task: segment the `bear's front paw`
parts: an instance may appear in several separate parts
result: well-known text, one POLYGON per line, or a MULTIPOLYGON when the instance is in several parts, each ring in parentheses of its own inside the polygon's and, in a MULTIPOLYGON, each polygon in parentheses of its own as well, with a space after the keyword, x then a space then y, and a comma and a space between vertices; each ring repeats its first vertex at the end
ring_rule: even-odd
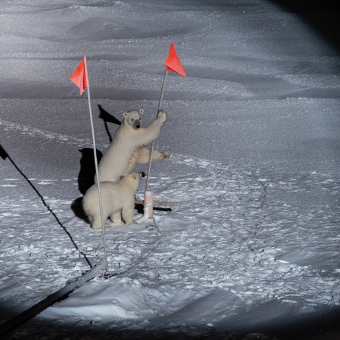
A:
POLYGON ((157 117, 164 121, 166 121, 167 117, 166 113, 162 110, 160 110, 158 111, 158 115, 157 117))
POLYGON ((161 153, 162 156, 162 160, 163 159, 169 158, 171 154, 171 150, 167 150, 161 153))

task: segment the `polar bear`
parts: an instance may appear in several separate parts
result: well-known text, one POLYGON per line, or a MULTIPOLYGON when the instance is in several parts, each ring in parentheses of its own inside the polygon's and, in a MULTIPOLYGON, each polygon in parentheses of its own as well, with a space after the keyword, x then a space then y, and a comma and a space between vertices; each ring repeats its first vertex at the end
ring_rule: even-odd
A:
MULTIPOLYGON (((99 164, 98 170, 100 182, 107 181, 116 181, 120 179, 120 177, 129 174, 134 168, 136 163, 148 163, 150 156, 150 150, 144 146, 158 138, 162 126, 166 120, 166 113, 161 110, 159 111, 156 119, 146 128, 141 128, 144 110, 140 109, 139 111, 134 110, 124 113, 124 119, 121 125, 116 132, 112 142, 102 158, 99 164)), ((152 160, 163 160, 169 157, 172 151, 168 150, 163 152, 153 151, 152 160)), ((94 182, 97 182, 96 177, 94 182)))
MULTIPOLYGON (((111 221, 113 224, 124 224, 123 220, 126 225, 133 224, 134 208, 134 199, 135 193, 138 187, 140 178, 142 173, 133 172, 116 182, 105 181, 100 183, 104 224, 109 216, 111 221)), ((102 229, 99 203, 98 184, 94 184, 88 189, 83 198, 83 208, 90 221, 91 227, 95 230, 102 229)))

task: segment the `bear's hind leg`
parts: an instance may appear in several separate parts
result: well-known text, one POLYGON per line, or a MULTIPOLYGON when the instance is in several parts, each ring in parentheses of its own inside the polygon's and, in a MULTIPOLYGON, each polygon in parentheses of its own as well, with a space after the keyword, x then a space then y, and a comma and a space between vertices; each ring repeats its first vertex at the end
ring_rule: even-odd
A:
MULTIPOLYGON (((92 229, 94 230, 98 230, 102 229, 101 217, 99 211, 98 213, 90 215, 88 215, 88 218, 92 229)), ((103 215, 104 221, 104 226, 106 225, 107 215, 106 216, 104 211, 103 215)))
POLYGON ((113 224, 123 225, 124 224, 121 218, 121 210, 119 210, 115 212, 110 215, 110 219, 113 224))
POLYGON ((100 216, 96 218, 93 218, 90 219, 91 227, 93 230, 98 230, 102 229, 101 218, 100 216), (92 219, 92 222, 91 220, 92 219))
POLYGON ((131 204, 124 206, 122 210, 122 217, 126 225, 135 224, 134 219, 133 221, 134 213, 134 204, 131 204))

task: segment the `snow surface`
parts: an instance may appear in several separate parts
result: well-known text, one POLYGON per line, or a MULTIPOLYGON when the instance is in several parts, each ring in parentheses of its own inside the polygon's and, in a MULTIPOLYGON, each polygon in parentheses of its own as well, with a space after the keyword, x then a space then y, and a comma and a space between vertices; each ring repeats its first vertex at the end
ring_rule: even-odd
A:
MULTIPOLYGON (((83 57, 87 56, 98 150, 104 152, 109 144, 109 136, 99 115, 98 105, 120 120, 124 111, 145 108, 145 126, 155 118, 164 72, 164 62, 172 41, 187 74, 185 78, 171 72, 167 80, 162 108, 169 114, 156 145, 159 150, 172 149, 170 159, 152 166, 150 184, 155 200, 179 202, 172 212, 155 210, 156 227, 152 222, 126 226, 107 225, 106 234, 110 279, 94 279, 11 334, 6 339, 110 338, 114 335, 166 334, 193 337, 234 334, 235 338, 252 331, 265 331, 279 339, 305 338, 322 339, 316 332, 328 330, 316 316, 332 320, 339 317, 340 293, 339 226, 340 162, 340 58, 315 32, 294 14, 285 12, 265 0, 219 1, 173 0, 75 1, 26 0, 0 2, 0 124, 2 153, 0 179, 1 194, 0 211, 0 317, 3 323, 66 285, 67 281, 80 275, 103 258, 102 231, 93 231, 79 214, 79 193, 80 150, 92 147, 87 100, 68 79, 83 57)), ((143 198, 145 181, 141 181, 136 198, 143 198)), ((109 133, 113 135, 117 125, 108 123, 109 133)), ((333 330, 326 339, 340 338, 333 330)))

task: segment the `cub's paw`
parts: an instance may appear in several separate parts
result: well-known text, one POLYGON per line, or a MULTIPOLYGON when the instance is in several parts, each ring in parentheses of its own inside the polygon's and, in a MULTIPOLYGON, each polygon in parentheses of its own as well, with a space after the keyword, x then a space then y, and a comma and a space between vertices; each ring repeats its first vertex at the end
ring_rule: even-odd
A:
POLYGON ((112 223, 118 225, 124 225, 124 222, 121 220, 113 220, 112 223))
POLYGON ((125 225, 129 225, 136 224, 138 223, 133 220, 129 220, 125 222, 125 225))
POLYGON ((158 113, 157 117, 164 121, 166 121, 167 117, 166 113, 162 110, 159 110, 158 113))
POLYGON ((92 224, 91 227, 93 230, 101 230, 102 229, 102 225, 100 223, 98 224, 92 224))
POLYGON ((163 160, 170 157, 171 153, 171 150, 167 150, 161 153, 161 155, 163 160))

